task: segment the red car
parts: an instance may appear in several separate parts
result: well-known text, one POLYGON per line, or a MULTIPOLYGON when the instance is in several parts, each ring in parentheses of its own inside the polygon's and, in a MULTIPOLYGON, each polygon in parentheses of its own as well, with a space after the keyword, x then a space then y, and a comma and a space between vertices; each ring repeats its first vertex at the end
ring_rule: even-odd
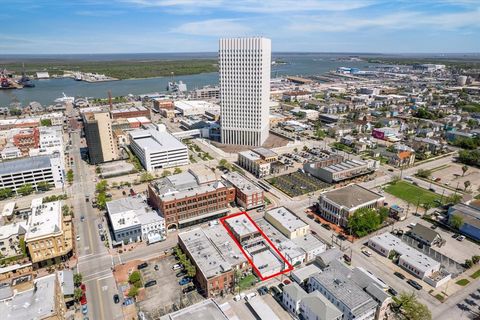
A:
POLYGON ((86 305, 87 303, 87 301, 85 293, 84 293, 81 298, 80 301, 81 305, 86 305))

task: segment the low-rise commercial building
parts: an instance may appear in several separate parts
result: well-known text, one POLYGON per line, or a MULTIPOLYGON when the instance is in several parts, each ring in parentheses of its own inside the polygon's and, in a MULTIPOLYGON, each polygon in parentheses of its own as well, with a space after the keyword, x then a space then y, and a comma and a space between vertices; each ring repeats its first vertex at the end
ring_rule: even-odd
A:
POLYGON ((8 161, 0 162, 0 189, 10 189, 15 192, 23 185, 29 184, 36 190, 38 190, 38 183, 48 183, 52 185, 56 188, 62 188, 64 181, 64 168, 62 165, 61 158, 64 155, 56 153, 48 156, 46 155, 24 158, 8 161))
POLYGON ((195 100, 180 100, 174 102, 175 109, 181 112, 184 117, 189 116, 200 115, 204 115, 206 111, 215 110, 219 110, 220 106, 207 101, 195 100))
POLYGON ((441 264, 437 261, 424 254, 405 243, 395 236, 387 232, 380 235, 375 236, 369 239, 368 245, 377 252, 386 257, 390 256, 393 251, 398 257, 398 265, 418 278, 423 279, 440 270, 441 264))
POLYGON ((351 159, 353 160, 345 160, 336 164, 328 165, 330 166, 320 167, 316 166, 309 163, 304 165, 304 170, 314 176, 328 183, 334 183, 350 179, 364 175, 369 174, 375 171, 375 162, 367 162, 359 160, 351 159))
POLYGON ((131 148, 147 171, 151 171, 161 169, 189 164, 188 148, 168 132, 164 131, 158 126, 154 128, 134 130, 129 132, 130 142, 131 148))
POLYGON ((202 294, 208 298, 232 292, 238 279, 236 279, 236 271, 246 271, 250 269, 249 264, 236 244, 222 225, 214 225, 207 228, 198 228, 178 234, 178 243, 180 247, 196 268, 197 272, 195 278, 202 294))
POLYGON ((285 207, 279 207, 266 211, 265 215, 265 219, 289 239, 292 239, 305 236, 309 233, 309 225, 302 220, 285 207))
POLYGON ((385 197, 367 189, 357 184, 352 184, 345 187, 330 191, 325 192, 320 195, 318 205, 318 211, 322 217, 336 224, 344 227, 347 226, 348 217, 357 210, 363 208, 378 208, 383 206, 385 197))
POLYGON ((3 319, 28 320, 34 319, 39 320, 62 320, 66 319, 66 305, 56 273, 33 280, 30 285, 23 283, 21 288, 5 287, 2 288, 2 298, 0 301, 0 313, 3 319))
POLYGON ((64 217, 62 211, 62 202, 58 201, 43 203, 32 201, 32 212, 28 219, 27 228, 27 232, 24 239, 33 265, 37 267, 42 267, 48 264, 54 263, 58 263, 70 257, 72 253, 73 245, 73 237, 71 216, 64 217))
POLYGON ((364 291, 348 276, 336 267, 330 267, 330 268, 321 273, 314 275, 308 279, 308 291, 310 292, 317 291, 340 310, 343 314, 342 319, 349 320, 357 319, 362 320, 374 320, 377 309, 377 303, 373 300, 371 296, 364 291))
POLYGON ((230 172, 223 175, 222 177, 232 185, 233 185, 235 189, 236 199, 237 204, 247 210, 259 207, 264 206, 264 191, 245 177, 236 172, 230 172))
POLYGON ((278 155, 274 152, 272 150, 260 147, 251 150, 238 153, 238 164, 245 169, 259 178, 265 177, 271 173, 271 163, 272 163, 278 160, 278 155))
POLYGON ((143 117, 150 118, 150 110, 143 106, 140 105, 136 106, 132 106, 116 109, 110 111, 112 118, 112 119, 127 118, 132 118, 143 117))
POLYGON ((150 183, 147 190, 149 202, 153 208, 158 210, 165 219, 167 229, 176 229, 185 227, 222 217, 228 213, 230 204, 234 203, 235 199, 235 188, 215 176, 210 169, 192 171, 191 169, 187 172, 156 180, 150 183))
POLYGON ((146 200, 143 196, 137 196, 133 197, 129 197, 107 202, 106 206, 115 243, 120 244, 124 242, 129 242, 144 241, 149 244, 164 240, 166 236, 165 219, 149 207, 146 200))

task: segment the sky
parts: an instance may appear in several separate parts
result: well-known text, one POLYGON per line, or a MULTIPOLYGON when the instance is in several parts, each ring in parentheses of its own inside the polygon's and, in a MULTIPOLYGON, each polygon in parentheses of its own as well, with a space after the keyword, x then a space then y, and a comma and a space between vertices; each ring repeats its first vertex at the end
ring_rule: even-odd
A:
POLYGON ((215 52, 218 48, 218 39, 222 37, 255 36, 264 36, 272 39, 272 51, 277 52, 433 53, 480 53, 480 0, 250 0, 33 0, 0 0, 0 54, 138 53, 163 52, 215 52))

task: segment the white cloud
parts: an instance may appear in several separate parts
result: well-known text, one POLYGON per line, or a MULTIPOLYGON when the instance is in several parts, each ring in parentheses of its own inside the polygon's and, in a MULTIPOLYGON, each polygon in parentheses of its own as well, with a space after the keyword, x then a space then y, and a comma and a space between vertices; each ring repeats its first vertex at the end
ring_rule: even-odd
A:
POLYGON ((191 22, 183 24, 171 30, 171 32, 184 34, 191 35, 195 35, 216 37, 229 36, 244 36, 252 31, 249 27, 242 24, 238 22, 240 20, 232 19, 211 19, 209 20, 199 21, 195 22, 191 22))
POLYGON ((428 14, 420 12, 400 12, 372 17, 351 17, 343 15, 324 15, 298 16, 293 18, 291 23, 287 26, 288 30, 299 32, 344 32, 355 31, 368 28, 397 29, 405 29, 431 27, 440 30, 454 30, 465 27, 471 28, 474 27, 480 27, 480 9, 474 11, 453 13, 433 14, 428 14))
POLYGON ((323 11, 345 11, 357 9, 369 6, 379 1, 377 0, 306 0, 301 1, 295 0, 212 0, 208 1, 202 0, 121 0, 119 1, 145 7, 176 8, 184 11, 186 7, 190 9, 219 9, 232 12, 265 13, 294 12, 323 11))

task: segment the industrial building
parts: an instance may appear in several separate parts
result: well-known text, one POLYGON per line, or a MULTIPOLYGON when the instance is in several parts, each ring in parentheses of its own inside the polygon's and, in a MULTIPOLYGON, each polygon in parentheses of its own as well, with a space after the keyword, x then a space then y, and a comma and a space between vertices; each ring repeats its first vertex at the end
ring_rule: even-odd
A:
POLYGON ((147 171, 151 171, 189 164, 188 148, 176 138, 159 126, 153 126, 146 129, 142 129, 134 130, 129 132, 130 147, 139 159, 142 164, 147 171))
POLYGON ((459 229, 460 232, 476 240, 480 240, 480 209, 471 205, 463 204, 457 204, 449 208, 448 217, 450 222, 453 216, 458 216, 462 219, 462 223, 459 229))
POLYGON ((270 73, 271 65, 271 39, 259 38, 233 38, 219 39, 219 63, 221 119, 221 142, 225 144, 260 146, 265 142, 268 136, 269 128, 270 73), (250 90, 245 90, 246 86, 250 90))
POLYGON ((308 163, 303 166, 305 171, 325 182, 330 183, 335 183, 371 173, 375 171, 375 162, 367 162, 359 160, 351 159, 353 160, 345 160, 341 162, 323 167, 316 166, 316 163, 308 163))

